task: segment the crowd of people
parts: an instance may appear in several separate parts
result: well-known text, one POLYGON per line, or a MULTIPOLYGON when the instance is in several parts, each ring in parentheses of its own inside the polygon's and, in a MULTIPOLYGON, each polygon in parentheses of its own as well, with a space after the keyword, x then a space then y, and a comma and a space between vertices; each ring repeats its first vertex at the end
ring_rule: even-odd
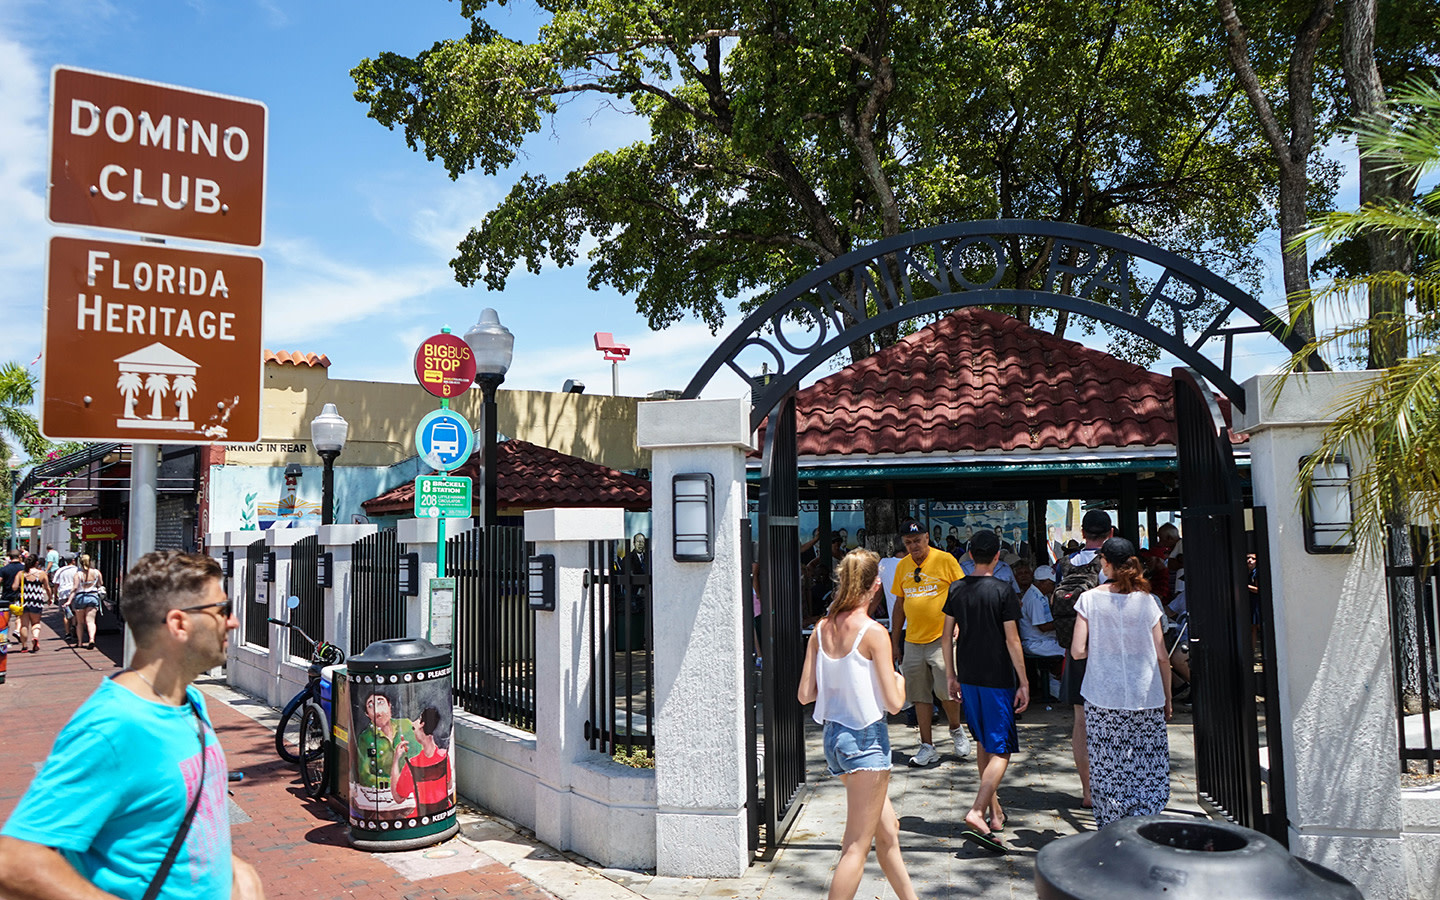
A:
POLYGON ((839 537, 832 543, 835 577, 807 646, 798 699, 815 704, 814 719, 823 725, 827 765, 846 784, 848 811, 841 860, 831 884, 830 898, 853 898, 871 842, 896 896, 915 897, 901 857, 897 820, 887 794, 891 765, 888 716, 911 708, 920 742, 908 765, 923 768, 939 762, 933 726, 937 708, 945 716, 954 756, 976 758, 978 781, 974 801, 964 818, 964 837, 991 851, 1003 854, 1006 819, 1000 788, 1019 742, 1016 721, 1036 696, 1073 706, 1072 749, 1082 785, 1081 807, 1092 808, 1097 828, 1124 817, 1160 813, 1169 801, 1169 749, 1166 725, 1175 711, 1174 674, 1188 680, 1182 542, 1174 525, 1161 526, 1145 551, 1115 532, 1109 513, 1091 509, 1082 520, 1083 543, 1050 555, 1054 560, 1038 566, 991 529, 975 531, 957 554, 934 545, 935 534, 914 519, 901 523, 900 546, 888 560, 863 547, 847 552, 839 537))
POLYGON ((45 554, 33 554, 23 548, 9 551, 6 564, 0 567, 0 630, 3 634, 0 645, 7 654, 10 644, 18 644, 19 653, 39 652, 42 614, 47 606, 57 605, 62 614, 66 643, 78 649, 95 650, 96 623, 105 590, 104 580, 88 554, 62 554, 50 546, 45 554))

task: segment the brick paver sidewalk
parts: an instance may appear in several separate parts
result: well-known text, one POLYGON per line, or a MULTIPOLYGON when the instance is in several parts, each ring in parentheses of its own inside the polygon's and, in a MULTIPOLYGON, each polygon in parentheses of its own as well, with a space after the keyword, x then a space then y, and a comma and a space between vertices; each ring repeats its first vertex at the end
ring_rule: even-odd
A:
MULTIPOLYGON (((454 839, 432 850, 400 854, 369 854, 348 847, 345 826, 326 804, 304 800, 297 770, 276 758, 271 730, 212 698, 206 703, 232 770, 245 772, 243 781, 232 784, 232 831, 235 853, 258 867, 268 898, 404 898, 408 900, 515 897, 549 900, 554 896, 464 841, 454 839)), ((117 670, 122 655, 120 634, 101 635, 97 651, 74 650, 58 636, 59 614, 53 610, 46 614, 47 633, 37 654, 21 654, 13 643, 6 685, 0 685, 0 753, 11 776, 0 781, 0 821, 9 816, 48 753, 59 729, 105 676, 117 670)))

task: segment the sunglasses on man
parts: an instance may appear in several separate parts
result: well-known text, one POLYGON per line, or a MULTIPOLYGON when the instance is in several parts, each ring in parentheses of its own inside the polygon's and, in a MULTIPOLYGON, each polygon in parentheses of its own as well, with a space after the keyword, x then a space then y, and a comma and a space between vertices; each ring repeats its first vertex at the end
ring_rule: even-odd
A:
POLYGON ((201 605, 184 608, 181 608, 177 611, 186 612, 193 612, 204 611, 210 609, 218 609, 222 617, 228 619, 231 615, 234 605, 232 600, 227 600, 222 602, 201 605))

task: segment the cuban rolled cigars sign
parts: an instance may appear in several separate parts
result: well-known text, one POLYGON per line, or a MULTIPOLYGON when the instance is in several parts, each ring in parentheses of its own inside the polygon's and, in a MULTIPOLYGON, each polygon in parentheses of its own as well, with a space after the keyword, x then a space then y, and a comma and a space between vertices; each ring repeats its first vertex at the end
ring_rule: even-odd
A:
POLYGON ((52 222, 218 242, 254 247, 262 244, 268 110, 261 102, 75 68, 55 67, 52 77, 50 180, 47 213, 52 222))
POLYGON ((260 439, 262 371, 261 319, 263 262, 256 257, 172 248, 156 244, 55 237, 50 242, 46 294, 41 416, 42 430, 50 439, 182 443, 247 443, 260 439))

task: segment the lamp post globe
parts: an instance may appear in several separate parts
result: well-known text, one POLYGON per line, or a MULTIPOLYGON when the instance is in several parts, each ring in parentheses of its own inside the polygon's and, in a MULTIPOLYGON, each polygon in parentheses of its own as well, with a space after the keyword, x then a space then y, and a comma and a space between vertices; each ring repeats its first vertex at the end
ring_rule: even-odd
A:
POLYGON ((498 315, 494 309, 486 308, 481 311, 479 319, 464 335, 465 342, 470 347, 476 363, 476 381, 481 386, 483 398, 484 442, 482 459, 484 470, 483 524, 487 527, 495 524, 497 516, 497 500, 498 482, 496 469, 497 447, 497 407, 495 398, 498 387, 503 381, 513 359, 514 335, 500 323, 498 315))
POLYGON ((334 496, 333 473, 334 462, 343 450, 348 436, 348 423, 338 412, 334 403, 325 403, 320 414, 310 422, 312 444, 324 463, 322 487, 322 525, 333 525, 334 496))

